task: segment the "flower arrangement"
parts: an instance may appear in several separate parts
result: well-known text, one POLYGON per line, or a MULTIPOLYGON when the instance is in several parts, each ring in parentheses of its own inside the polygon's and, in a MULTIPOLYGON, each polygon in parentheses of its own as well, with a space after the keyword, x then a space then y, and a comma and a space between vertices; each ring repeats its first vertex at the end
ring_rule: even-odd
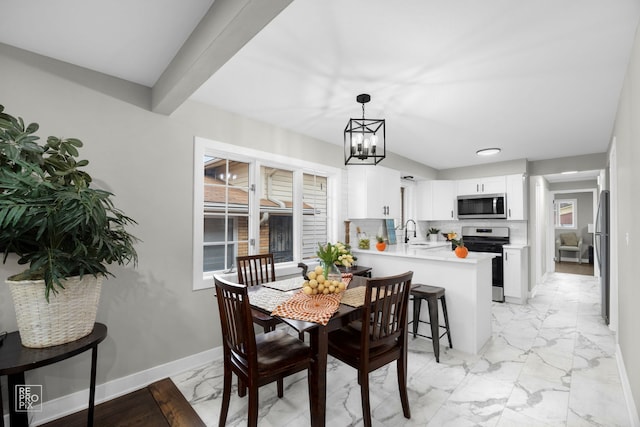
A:
POLYGON ((355 260, 350 250, 350 246, 340 242, 333 244, 329 242, 325 246, 318 242, 318 248, 317 255, 321 261, 327 264, 334 264, 339 266, 350 267, 354 264, 355 260))
POLYGON ((450 233, 448 233, 447 239, 453 243, 454 247, 456 247, 460 246, 464 247, 464 243, 462 239, 463 238, 457 239, 457 233, 453 232, 450 233))
POLYGON ((468 254, 468 250, 464 245, 462 238, 458 239, 457 238, 457 234, 455 233, 449 233, 448 238, 451 242, 454 248, 455 255, 460 258, 466 258, 468 254))

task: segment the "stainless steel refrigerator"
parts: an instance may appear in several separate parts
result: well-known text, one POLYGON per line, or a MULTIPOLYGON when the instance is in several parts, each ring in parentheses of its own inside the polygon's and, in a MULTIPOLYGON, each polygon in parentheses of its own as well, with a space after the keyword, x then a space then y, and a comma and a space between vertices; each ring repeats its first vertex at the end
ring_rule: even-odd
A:
POLYGON ((610 229, 609 225, 610 223, 610 196, 608 190, 603 190, 600 195, 597 213, 594 241, 596 256, 600 271, 601 291, 601 312, 606 324, 609 324, 610 308, 610 229))

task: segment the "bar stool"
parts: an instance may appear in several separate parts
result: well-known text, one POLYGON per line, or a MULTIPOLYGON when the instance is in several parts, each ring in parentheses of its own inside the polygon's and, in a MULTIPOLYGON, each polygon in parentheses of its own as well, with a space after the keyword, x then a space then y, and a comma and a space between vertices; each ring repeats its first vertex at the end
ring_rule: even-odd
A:
POLYGON ((413 302, 413 318, 411 322, 413 327, 413 334, 414 338, 417 336, 428 338, 432 340, 435 357, 439 364, 439 351, 440 347, 439 340, 446 334, 448 338, 449 348, 452 348, 452 344, 445 297, 445 288, 420 284, 418 284, 411 288, 410 294, 413 302), (429 322, 420 320, 420 315, 421 303, 425 298, 428 304, 429 318, 429 322), (419 323, 431 324, 431 337, 417 333, 419 323), (439 316, 437 303, 440 300, 444 317, 444 325, 439 325, 439 316), (440 334, 439 328, 444 328, 445 332, 440 334), (437 339, 432 338, 437 336, 437 339))

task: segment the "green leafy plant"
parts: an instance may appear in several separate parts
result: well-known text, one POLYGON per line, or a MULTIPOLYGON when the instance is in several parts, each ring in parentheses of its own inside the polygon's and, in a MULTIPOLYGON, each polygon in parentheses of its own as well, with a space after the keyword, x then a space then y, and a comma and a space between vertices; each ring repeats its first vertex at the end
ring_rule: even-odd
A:
POLYGON ((437 235, 440 231, 440 229, 433 227, 432 227, 428 229, 428 235, 437 235))
POLYGON ((380 243, 384 243, 385 240, 383 236, 379 235, 377 235, 376 238, 377 242, 380 243))
POLYGON ((318 242, 318 248, 317 255, 320 259, 320 260, 328 265, 334 264, 338 260, 339 254, 339 247, 328 242, 324 245, 318 242))
POLYGON ((3 253, 3 264, 11 252, 18 254, 18 264, 28 264, 30 268, 9 278, 13 280, 45 280, 45 295, 48 301, 51 290, 57 292, 55 285, 62 287, 61 279, 86 274, 111 276, 105 265, 115 263, 122 265, 130 263, 137 264, 137 254, 133 245, 139 240, 127 232, 125 227, 136 222, 115 207, 111 199, 113 194, 107 191, 90 187, 93 178, 82 169, 90 162, 86 160, 76 160, 79 154, 78 149, 83 145, 80 139, 49 137, 45 144, 38 144, 39 137, 35 135, 39 128, 37 122, 26 126, 22 118, 16 118, 4 112, 4 107, 0 104, 0 249, 3 253))

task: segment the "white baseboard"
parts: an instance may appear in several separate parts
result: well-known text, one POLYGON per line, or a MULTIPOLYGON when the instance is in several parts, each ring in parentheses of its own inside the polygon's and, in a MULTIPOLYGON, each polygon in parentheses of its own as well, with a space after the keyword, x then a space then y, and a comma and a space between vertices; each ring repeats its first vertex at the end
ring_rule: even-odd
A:
MULTIPOLYGON (((95 405, 104 402, 145 387, 154 382, 204 365, 222 357, 222 346, 199 353, 120 378, 96 386, 95 405)), ((43 411, 29 414, 29 425, 37 426, 79 411, 86 409, 88 405, 89 395, 89 388, 64 396, 43 403, 43 411)), ((9 414, 4 416, 4 424, 9 426, 9 414)))
POLYGON ((637 408, 634 401, 631 388, 626 371, 626 369, 619 344, 616 344, 616 358, 623 389, 626 404, 630 422, 632 427, 640 427, 640 420, 637 408))

